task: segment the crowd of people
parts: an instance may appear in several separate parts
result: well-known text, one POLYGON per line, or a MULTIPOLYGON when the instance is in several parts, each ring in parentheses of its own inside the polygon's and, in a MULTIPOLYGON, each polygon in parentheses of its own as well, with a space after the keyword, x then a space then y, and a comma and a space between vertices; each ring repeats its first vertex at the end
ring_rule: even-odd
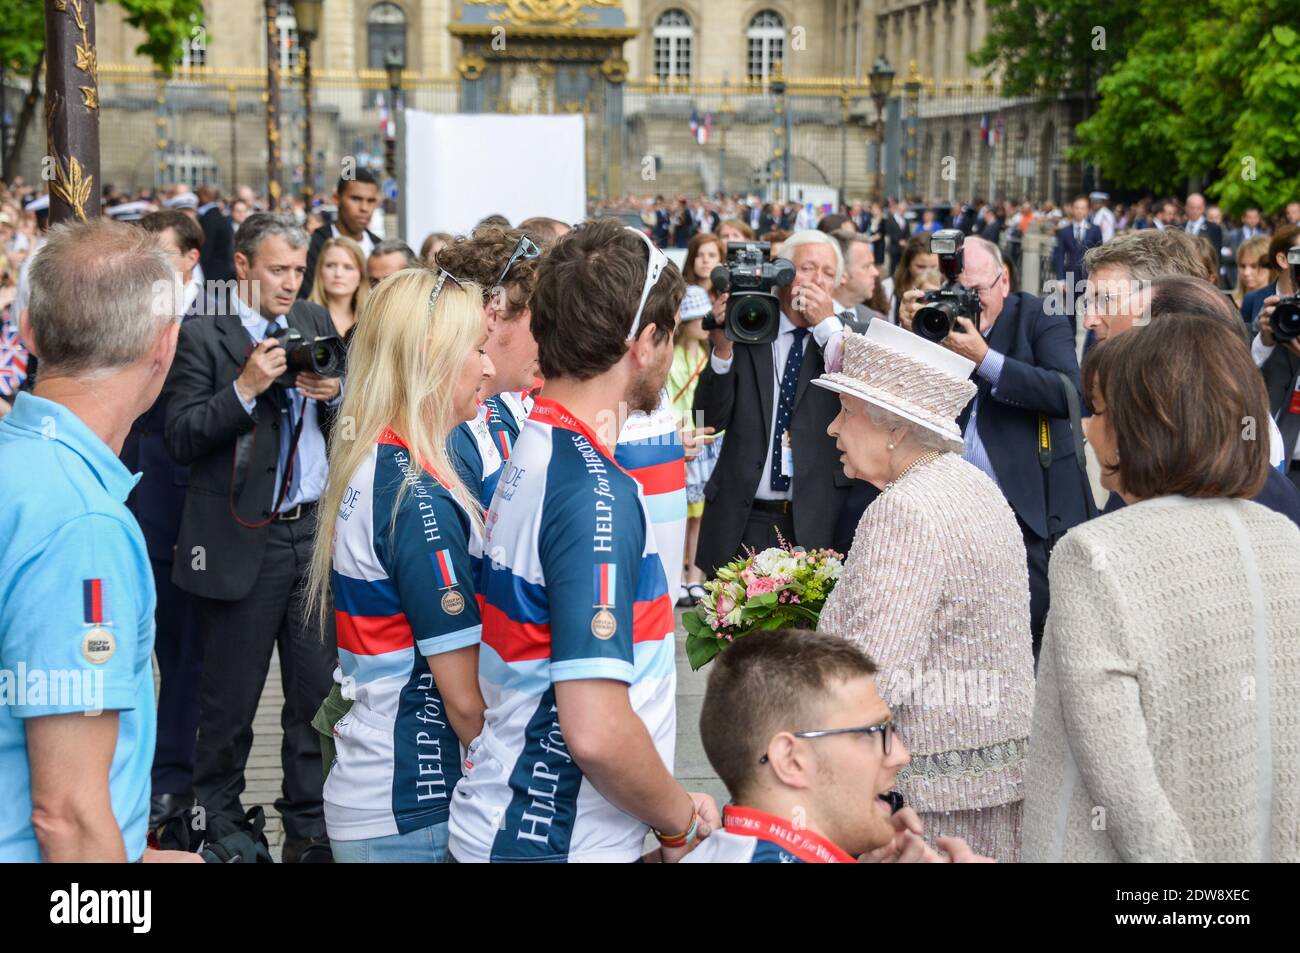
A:
POLYGON ((0 205, 7 341, 22 360, 0 402, 0 467, 14 478, 0 525, 0 673, 87 673, 92 691, 6 694, 0 719, 0 859, 175 861, 266 855, 260 809, 243 804, 254 719, 275 652, 282 685, 284 862, 819 862, 1299 860, 1299 592, 1289 579, 1300 553, 1300 345, 1280 315, 1296 305, 1300 202, 1269 223, 1254 209, 1234 229, 1199 197, 1114 208, 1101 192, 1068 205, 857 203, 835 211, 742 197, 604 202, 585 223, 488 216, 467 235, 429 234, 419 249, 382 233, 378 182, 365 171, 337 181, 332 216, 313 209, 266 210, 252 190, 106 194, 103 219, 48 228, 48 206, 17 185, 0 205), (737 556, 775 546, 839 549, 846 563, 814 632, 780 630, 740 638, 713 663, 699 721, 702 744, 730 799, 725 807, 676 781, 676 608, 700 601, 704 582, 737 556), (739 243, 754 241, 789 263, 774 340, 752 343, 731 333, 731 296, 715 277, 739 243), (1022 288, 1022 239, 1032 229, 1052 237, 1053 287, 1022 288), (962 289, 940 339, 915 333, 941 287, 962 289), (1100 469, 1101 501, 1088 478, 1088 444, 1100 469))

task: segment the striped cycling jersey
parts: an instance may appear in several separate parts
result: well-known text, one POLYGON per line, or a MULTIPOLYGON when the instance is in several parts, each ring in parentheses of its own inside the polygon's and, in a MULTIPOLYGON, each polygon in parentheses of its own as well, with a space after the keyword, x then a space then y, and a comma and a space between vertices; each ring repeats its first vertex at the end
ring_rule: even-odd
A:
POLYGON ((455 792, 450 821, 450 849, 459 861, 631 861, 638 858, 647 826, 607 801, 584 776, 568 752, 559 721, 555 685, 564 680, 609 679, 627 683, 631 707, 642 720, 666 768, 671 771, 675 738, 674 622, 664 573, 637 480, 621 469, 587 427, 555 402, 539 397, 504 470, 492 503, 483 569, 484 628, 480 654, 480 683, 487 707, 483 735, 470 747, 467 772, 455 792))
POLYGON ((684 450, 669 394, 663 389, 657 409, 649 413, 634 413, 624 422, 615 451, 615 461, 637 479, 640 484, 653 529, 657 549, 663 562, 669 592, 675 601, 682 578, 687 521, 686 474, 684 450))
POLYGON ((336 758, 324 786, 324 810, 330 838, 352 840, 409 832, 446 821, 452 790, 462 774, 460 748, 426 658, 477 644, 482 633, 476 588, 483 543, 473 520, 457 498, 428 469, 413 464, 406 445, 391 431, 382 435, 350 480, 336 516, 331 586, 335 609, 339 664, 344 696, 355 701, 350 711, 335 725, 336 758))
POLYGON ((531 396, 505 392, 486 399, 480 403, 475 420, 462 423, 453 430, 448 442, 448 453, 467 487, 475 488, 485 509, 489 506, 504 462, 508 460, 533 401, 531 396))

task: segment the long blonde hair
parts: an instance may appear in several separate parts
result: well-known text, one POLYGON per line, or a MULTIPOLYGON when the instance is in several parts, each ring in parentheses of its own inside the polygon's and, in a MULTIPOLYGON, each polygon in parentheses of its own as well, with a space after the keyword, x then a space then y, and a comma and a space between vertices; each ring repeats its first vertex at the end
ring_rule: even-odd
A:
MULTIPOLYGON (((432 309, 428 303, 439 274, 419 266, 393 274, 372 290, 349 347, 344 398, 330 438, 328 480, 318 508, 319 517, 308 583, 308 604, 313 607, 323 628, 327 618, 336 517, 349 484, 384 432, 390 428, 405 442, 414 465, 424 464, 462 502, 481 531, 482 518, 476 494, 463 484, 446 451, 446 440, 459 421, 453 406, 453 394, 464 360, 484 332, 483 294, 478 285, 446 281, 432 309)), ((393 522, 407 485, 403 480, 388 518, 393 522)))
POLYGON ((1252 257, 1257 259, 1257 267, 1268 269, 1270 263, 1267 261, 1269 244, 1269 238, 1265 236, 1256 236, 1242 242, 1237 249, 1236 258, 1238 266, 1237 283, 1232 296, 1239 308, 1248 292, 1243 285, 1241 263, 1245 260, 1252 257))
POLYGON ((312 290, 307 300, 311 302, 328 308, 329 303, 324 288, 322 277, 327 253, 334 248, 342 248, 351 255, 358 269, 359 275, 359 284, 353 295, 351 307, 354 319, 358 319, 370 292, 364 251, 356 241, 342 236, 328 239, 323 245, 318 256, 313 281, 312 290))

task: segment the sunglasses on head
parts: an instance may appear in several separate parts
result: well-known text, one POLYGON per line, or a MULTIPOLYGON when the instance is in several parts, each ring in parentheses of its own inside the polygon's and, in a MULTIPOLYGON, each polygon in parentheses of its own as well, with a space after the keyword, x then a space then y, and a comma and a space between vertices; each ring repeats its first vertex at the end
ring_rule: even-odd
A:
POLYGON ((496 284, 501 285, 505 280, 510 270, 516 262, 523 260, 534 260, 540 257, 541 251, 535 242, 525 234, 519 240, 513 252, 502 271, 496 284))

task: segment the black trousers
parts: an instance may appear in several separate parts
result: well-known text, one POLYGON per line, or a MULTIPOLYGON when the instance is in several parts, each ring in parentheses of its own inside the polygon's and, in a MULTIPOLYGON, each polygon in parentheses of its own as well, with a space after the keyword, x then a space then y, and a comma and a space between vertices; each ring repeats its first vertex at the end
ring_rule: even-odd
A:
POLYGON ((253 739, 253 720, 268 672, 272 650, 278 648, 284 699, 281 717, 283 790, 275 805, 282 817, 286 840, 294 841, 325 835, 322 798, 323 778, 319 740, 310 723, 320 703, 330 691, 337 652, 332 620, 323 634, 309 617, 302 596, 310 559, 315 523, 315 513, 294 522, 273 521, 258 582, 248 596, 236 602, 195 598, 204 654, 194 787, 197 800, 207 811, 209 830, 218 818, 238 823, 243 816, 244 773, 253 739))
POLYGON ((788 545, 793 546, 797 544, 794 532, 793 518, 791 513, 772 513, 761 511, 756 508, 751 510, 742 536, 741 547, 735 558, 741 558, 746 555, 746 548, 757 552, 782 545, 781 538, 788 545))
POLYGON ((1027 557, 1031 603, 1030 607, 1033 657, 1037 661, 1043 637, 1046 618, 1049 609, 1048 552, 1047 541, 1030 529, 1024 521, 1017 517, 1017 521, 1021 530, 1027 557))
POLYGON ((196 737, 199 715, 199 696, 203 654, 192 597, 175 586, 171 580, 172 562, 155 559, 151 561, 157 596, 155 650, 161 681, 157 709, 157 739, 152 771, 152 794, 186 795, 192 792, 196 737))

